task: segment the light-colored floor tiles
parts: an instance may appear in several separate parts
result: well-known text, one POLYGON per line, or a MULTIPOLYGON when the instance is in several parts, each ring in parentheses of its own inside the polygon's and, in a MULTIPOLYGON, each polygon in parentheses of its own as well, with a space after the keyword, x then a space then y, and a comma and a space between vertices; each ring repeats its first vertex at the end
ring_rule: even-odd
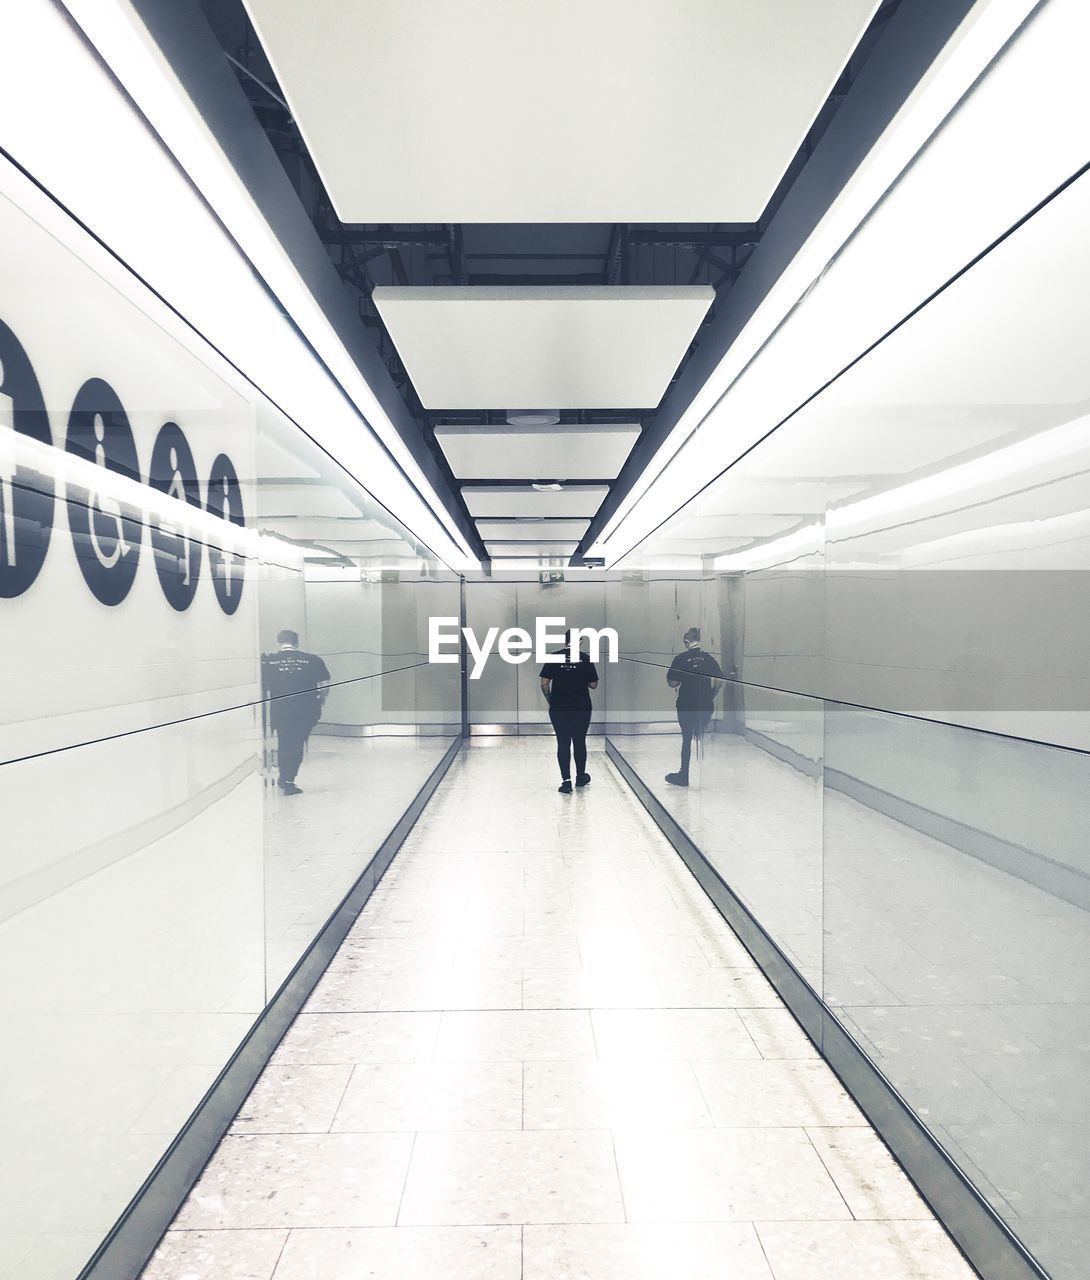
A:
POLYGON ((591 757, 592 787, 568 797, 557 796, 548 741, 533 739, 467 749, 455 764, 217 1151, 147 1273, 148 1280, 552 1280, 817 1280, 826 1274, 900 1280, 968 1280, 970 1273, 824 1063, 630 793, 598 751, 591 757), (838 1249, 844 1250, 844 1270, 825 1272, 838 1249))

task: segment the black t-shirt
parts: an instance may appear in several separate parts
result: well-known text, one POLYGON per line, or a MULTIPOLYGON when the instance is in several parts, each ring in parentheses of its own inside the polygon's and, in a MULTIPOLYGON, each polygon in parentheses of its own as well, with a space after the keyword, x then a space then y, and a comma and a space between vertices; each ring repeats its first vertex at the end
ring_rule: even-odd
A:
POLYGON ((674 657, 667 678, 681 681, 677 689, 677 710, 712 710, 715 690, 711 678, 721 678, 723 673, 716 660, 700 648, 686 650, 674 657))
POLYGON ((321 704, 318 683, 330 681, 330 674, 325 663, 319 656, 305 651, 290 648, 264 655, 262 661, 264 691, 272 700, 272 712, 274 719, 319 719, 321 704))
POLYGON ((567 658, 567 649, 555 651, 565 655, 565 661, 545 664, 540 671, 540 676, 551 680, 549 705, 551 710, 562 711, 590 711, 592 705, 590 696, 589 685, 598 681, 598 673, 587 652, 579 652, 579 662, 573 663, 567 658))

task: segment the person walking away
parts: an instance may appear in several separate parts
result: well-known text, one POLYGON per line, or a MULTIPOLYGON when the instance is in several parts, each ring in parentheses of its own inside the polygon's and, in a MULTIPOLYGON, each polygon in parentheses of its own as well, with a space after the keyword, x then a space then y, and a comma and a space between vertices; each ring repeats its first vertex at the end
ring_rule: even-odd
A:
POLYGON ((270 724, 277 734, 278 786, 285 795, 298 795, 302 790, 295 782, 309 736, 321 717, 321 709, 328 691, 330 672, 320 656, 299 649, 299 635, 292 630, 281 630, 277 636, 279 651, 262 657, 264 693, 269 700, 270 724))
POLYGON ((557 757, 562 781, 558 791, 563 794, 572 793, 571 766, 573 753, 576 772, 575 787, 584 787, 592 780, 586 770, 587 749, 586 742, 592 711, 590 692, 598 686, 598 673, 587 652, 580 651, 576 663, 570 660, 570 630, 565 635, 565 647, 557 652, 563 659, 543 666, 539 674, 541 688, 549 704, 549 716, 557 740, 557 757))
POLYGON ((686 788, 689 784, 689 770, 693 739, 701 740, 713 713, 715 696, 719 687, 712 681, 722 679, 723 673, 715 659, 700 648, 700 629, 692 626, 683 635, 684 650, 675 656, 667 673, 667 685, 677 691, 676 712, 682 735, 680 769, 664 776, 667 783, 686 788))

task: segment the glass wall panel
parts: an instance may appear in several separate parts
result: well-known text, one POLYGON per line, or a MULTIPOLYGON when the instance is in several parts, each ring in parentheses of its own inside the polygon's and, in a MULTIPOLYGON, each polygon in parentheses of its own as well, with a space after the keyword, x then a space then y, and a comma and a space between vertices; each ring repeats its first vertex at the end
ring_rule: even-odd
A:
POLYGON ((1085 800, 1090 784, 1090 755, 1001 738, 979 731, 833 705, 827 711, 825 821, 825 998, 863 1048, 1052 1276, 1072 1280, 1085 1273, 1084 1243, 1090 1234, 1090 988, 1090 879, 1086 868, 1085 800), (1002 810, 1021 812, 1018 844, 965 822, 965 812, 990 796, 1002 810))
POLYGON ((823 703, 819 700, 738 682, 725 676, 704 676, 713 702, 710 716, 681 705, 680 685, 686 679, 670 666, 703 653, 715 659, 715 671, 734 671, 736 635, 724 616, 730 587, 723 579, 674 576, 656 579, 653 571, 637 591, 629 581, 609 585, 608 622, 620 632, 624 653, 613 679, 607 711, 611 741, 816 991, 821 991, 823 703), (700 645, 686 646, 682 635, 699 624, 700 645))
MULTIPOLYGON (((626 581, 609 587, 606 614, 632 644, 608 708, 612 739, 934 1136, 1050 1275, 1070 1280, 1085 1273, 1090 1184, 1090 1011, 1085 963, 1090 895, 1086 771, 1090 762, 1090 486, 1090 369, 1083 355, 1090 330, 1090 176, 1081 173, 717 478, 617 566, 626 581), (700 580, 700 625, 716 638, 726 687, 687 790, 667 782, 680 736, 654 736, 670 722, 651 634, 668 608, 652 605, 655 575, 700 580)), ((710 457, 736 429, 727 398, 684 458, 710 457)))
POLYGON ((48 230, 21 207, 25 179, 0 167, 0 654, 8 677, 0 710, 0 807, 7 836, 0 873, 0 965, 6 1050, 0 1066, 0 1275, 18 1280, 72 1280, 110 1229, 301 955, 378 849, 461 728, 458 666, 427 666, 427 616, 458 613, 459 579, 257 391, 107 253, 58 211, 48 230), (269 667, 282 649, 308 669, 296 684, 276 684, 269 667))

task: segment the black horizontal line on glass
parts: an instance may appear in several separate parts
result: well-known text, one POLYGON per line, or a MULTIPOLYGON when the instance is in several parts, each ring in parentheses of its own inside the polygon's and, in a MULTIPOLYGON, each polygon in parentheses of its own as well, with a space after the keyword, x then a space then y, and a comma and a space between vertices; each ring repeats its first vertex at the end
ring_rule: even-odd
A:
MULTIPOLYGON (((718 684, 740 686, 807 700, 812 702, 846 707, 851 709, 941 726, 983 736, 1041 747, 1074 755, 1090 756, 1090 749, 1077 747, 942 719, 935 717, 815 694, 728 677, 719 678, 708 675, 707 679, 718 684)), ((649 661, 620 655, 619 661, 651 667, 666 673, 670 664, 649 661)), ((1073 709, 1069 703, 1067 709, 1073 709)))
MULTIPOLYGON (((311 694, 313 690, 304 690, 298 692, 257 699, 193 715, 123 731, 19 756, 0 761, 0 767, 15 764, 138 735, 183 724, 260 706, 264 703, 311 694)), ((349 679, 331 682, 323 687, 331 689, 376 679, 432 665, 425 661, 349 679)))

